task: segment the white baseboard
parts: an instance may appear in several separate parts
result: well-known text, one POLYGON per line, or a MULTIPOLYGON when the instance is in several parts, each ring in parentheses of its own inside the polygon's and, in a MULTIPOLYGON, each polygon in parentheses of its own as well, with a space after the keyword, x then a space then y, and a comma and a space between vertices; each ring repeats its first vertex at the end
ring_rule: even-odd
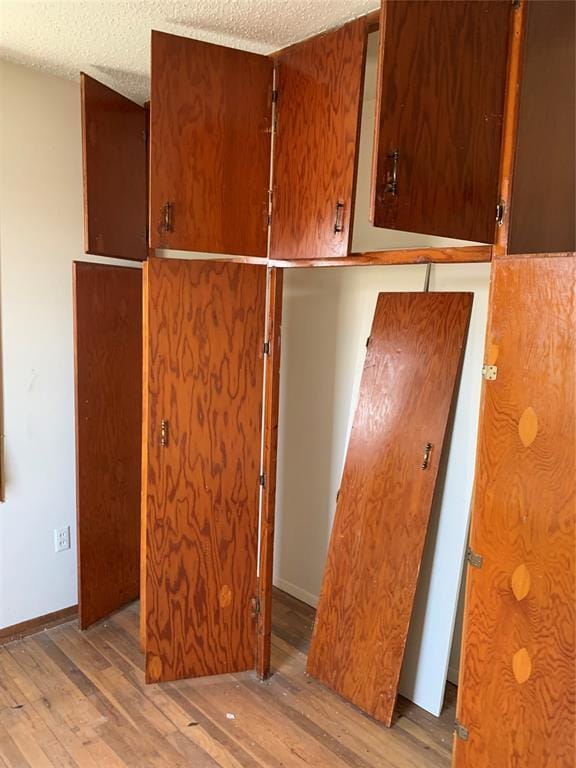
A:
POLYGON ((316 608, 318 603, 318 596, 311 593, 290 582, 280 578, 275 578, 273 584, 283 591, 300 600, 310 606, 316 608))
POLYGON ((458 668, 456 668, 449 666, 447 672, 447 680, 451 683, 457 686, 458 684, 459 672, 458 668))

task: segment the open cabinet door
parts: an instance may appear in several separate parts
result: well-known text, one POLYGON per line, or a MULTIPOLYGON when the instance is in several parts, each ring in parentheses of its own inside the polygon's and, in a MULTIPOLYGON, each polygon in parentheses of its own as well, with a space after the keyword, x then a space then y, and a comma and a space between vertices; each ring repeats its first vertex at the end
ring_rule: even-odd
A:
POLYGON ((307 666, 307 672, 383 723, 390 726, 428 523, 449 414, 460 371, 472 303, 472 293, 397 293, 379 295, 368 346, 357 406, 340 489, 307 666))
POLYGON ((259 257, 266 257, 267 253, 273 69, 271 61, 264 56, 160 32, 152 31, 151 96, 151 120, 150 243, 152 247, 259 257))
POLYGON ((75 366, 76 380, 77 511, 79 598, 79 619, 82 630, 139 595, 140 515, 142 319, 142 273, 140 269, 76 262, 74 267, 75 366))
POLYGON ((151 258, 146 267, 148 374, 148 457, 146 559, 146 681, 154 682, 254 669, 256 649, 258 522, 263 383, 263 349, 266 303, 266 267, 253 265, 151 258))
POLYGON ((278 93, 276 134, 274 150, 273 210, 271 232, 271 258, 283 260, 340 257, 348 256, 353 218, 357 154, 361 114, 367 36, 367 20, 363 17, 336 30, 292 46, 277 56, 276 88, 278 93))
POLYGON ((378 90, 372 188, 372 213, 374 226, 482 242, 493 242, 499 198, 500 156, 504 115, 508 50, 511 20, 516 10, 510 0, 384 0, 381 10, 378 90))
POLYGON ((148 254, 147 241, 147 116, 144 108, 81 72, 82 125, 83 142, 85 253, 135 260, 145 260, 148 254))

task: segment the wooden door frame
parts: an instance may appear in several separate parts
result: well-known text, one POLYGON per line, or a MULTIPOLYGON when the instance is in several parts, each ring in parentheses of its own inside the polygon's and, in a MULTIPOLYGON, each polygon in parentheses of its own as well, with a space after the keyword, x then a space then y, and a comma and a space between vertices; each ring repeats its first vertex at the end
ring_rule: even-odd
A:
POLYGON ((261 500, 258 594, 259 608, 257 627, 256 660, 256 673, 260 679, 265 680, 270 676, 272 613, 273 563, 275 518, 279 401, 283 283, 283 270, 279 268, 271 268, 268 273, 266 331, 267 352, 264 363, 265 367, 264 415, 263 422, 263 456, 262 471, 264 484, 261 500))

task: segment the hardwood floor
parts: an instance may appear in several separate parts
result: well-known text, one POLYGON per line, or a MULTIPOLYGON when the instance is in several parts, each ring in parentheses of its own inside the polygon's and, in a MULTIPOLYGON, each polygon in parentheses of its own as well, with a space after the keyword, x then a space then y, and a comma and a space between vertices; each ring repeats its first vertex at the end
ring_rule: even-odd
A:
POLYGON ((262 684, 250 673, 145 686, 143 657, 138 648, 138 604, 133 604, 83 633, 73 621, 0 647, 0 767, 5 768, 111 768, 129 766, 135 768, 215 768, 271 768, 309 766, 321 768, 443 768, 450 765, 455 689, 450 685, 444 714, 438 719, 400 698, 393 727, 388 730, 305 675, 305 661, 314 610, 276 589, 274 596, 272 678, 262 684))

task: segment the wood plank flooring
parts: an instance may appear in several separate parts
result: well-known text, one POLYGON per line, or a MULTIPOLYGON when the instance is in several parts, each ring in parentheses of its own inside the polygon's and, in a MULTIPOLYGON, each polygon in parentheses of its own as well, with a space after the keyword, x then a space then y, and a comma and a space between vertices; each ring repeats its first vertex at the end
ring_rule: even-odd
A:
POLYGON ((149 768, 270 768, 310 766, 321 768, 446 768, 450 765, 455 689, 449 686, 444 714, 438 720, 405 700, 399 700, 396 720, 388 730, 304 674, 306 657, 314 610, 276 589, 273 603, 272 678, 261 684, 252 672, 145 686, 143 657, 138 646, 138 603, 133 604, 83 633, 74 621, 0 647, 0 767, 5 768, 149 768))

